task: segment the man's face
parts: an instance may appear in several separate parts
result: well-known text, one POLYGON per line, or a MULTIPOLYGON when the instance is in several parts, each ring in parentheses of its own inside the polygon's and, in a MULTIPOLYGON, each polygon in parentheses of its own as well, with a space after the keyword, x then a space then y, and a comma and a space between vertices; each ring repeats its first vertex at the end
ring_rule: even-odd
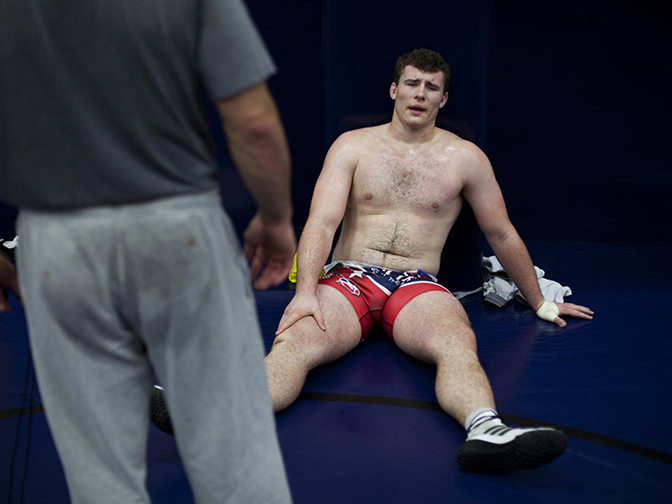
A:
POLYGON ((412 66, 406 66, 401 74, 398 85, 393 82, 390 89, 390 96, 395 102, 395 112, 402 122, 412 127, 421 127, 434 122, 440 108, 444 106, 448 97, 448 92, 442 92, 444 80, 443 72, 427 73, 412 66))

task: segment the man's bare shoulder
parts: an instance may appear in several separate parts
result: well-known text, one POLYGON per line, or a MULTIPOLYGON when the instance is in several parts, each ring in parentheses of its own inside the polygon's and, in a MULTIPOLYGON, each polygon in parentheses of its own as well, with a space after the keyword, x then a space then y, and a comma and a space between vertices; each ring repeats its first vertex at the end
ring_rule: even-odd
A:
POLYGON ((436 128, 434 141, 441 149, 445 149, 453 158, 458 157, 464 163, 468 165, 482 165, 488 162, 487 157, 483 151, 476 145, 472 142, 468 141, 449 131, 438 128, 436 128))
POLYGON ((343 133, 333 142, 330 148, 330 153, 359 157, 369 151, 370 151, 372 146, 380 143, 383 137, 383 133, 379 126, 350 130, 343 133))
POLYGON ((369 143, 373 141, 380 141, 384 135, 384 125, 367 127, 347 131, 341 134, 337 139, 335 143, 338 142, 346 143, 356 145, 361 145, 369 143))

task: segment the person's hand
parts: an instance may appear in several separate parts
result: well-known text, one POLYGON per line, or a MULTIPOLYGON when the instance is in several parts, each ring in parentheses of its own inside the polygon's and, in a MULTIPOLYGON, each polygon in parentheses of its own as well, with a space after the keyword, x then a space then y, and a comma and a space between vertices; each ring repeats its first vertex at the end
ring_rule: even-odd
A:
POLYGON ((11 305, 7 302, 8 290, 10 287, 14 292, 16 296, 20 299, 20 294, 15 266, 11 262, 1 255, 0 256, 0 313, 7 313, 12 311, 11 305))
POLYGON ((263 220, 258 212, 251 221, 243 235, 245 256, 250 265, 250 275, 255 289, 262 290, 278 285, 287 279, 288 274, 293 264, 293 258, 296 251, 296 240, 294 230, 291 222, 272 223, 263 220))
POLYGON ((296 294, 285 310, 279 324, 278 328, 276 332, 276 336, 283 332, 300 320, 307 317, 312 316, 323 331, 326 331, 326 326, 320 305, 316 296, 312 295, 306 295, 296 294))
POLYGON ((543 319, 554 323, 563 328, 567 326, 566 321, 561 316, 570 316, 589 320, 593 319, 594 312, 588 308, 583 306, 570 303, 557 303, 549 301, 544 301, 540 307, 536 311, 537 316, 543 319))

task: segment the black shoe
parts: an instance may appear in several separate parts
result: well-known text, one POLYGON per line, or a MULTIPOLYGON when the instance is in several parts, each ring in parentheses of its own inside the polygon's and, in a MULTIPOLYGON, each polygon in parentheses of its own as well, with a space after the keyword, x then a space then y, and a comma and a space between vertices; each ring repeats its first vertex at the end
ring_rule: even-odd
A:
POLYGON ((166 407, 163 395, 163 388, 157 385, 155 385, 152 391, 150 405, 150 421, 160 430, 170 435, 174 435, 172 424, 168 411, 166 407))
POLYGON ((565 451, 567 443, 565 434, 558 430, 550 428, 511 428, 505 425, 498 425, 488 429, 484 432, 468 437, 466 442, 460 447, 457 453, 458 466, 464 471, 475 472, 487 472, 517 469, 533 469, 545 465, 558 457, 565 451))

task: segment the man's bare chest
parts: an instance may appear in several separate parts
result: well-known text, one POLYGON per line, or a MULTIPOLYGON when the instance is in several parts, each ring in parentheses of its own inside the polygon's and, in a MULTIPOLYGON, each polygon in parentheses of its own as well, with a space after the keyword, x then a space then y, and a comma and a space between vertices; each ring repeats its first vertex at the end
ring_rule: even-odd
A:
POLYGON ((369 153, 361 158, 355 172, 351 197, 352 203, 392 209, 425 210, 432 212, 446 210, 460 195, 462 187, 458 168, 450 159, 431 152, 416 152, 411 149, 405 152, 392 152, 386 151, 369 153))

